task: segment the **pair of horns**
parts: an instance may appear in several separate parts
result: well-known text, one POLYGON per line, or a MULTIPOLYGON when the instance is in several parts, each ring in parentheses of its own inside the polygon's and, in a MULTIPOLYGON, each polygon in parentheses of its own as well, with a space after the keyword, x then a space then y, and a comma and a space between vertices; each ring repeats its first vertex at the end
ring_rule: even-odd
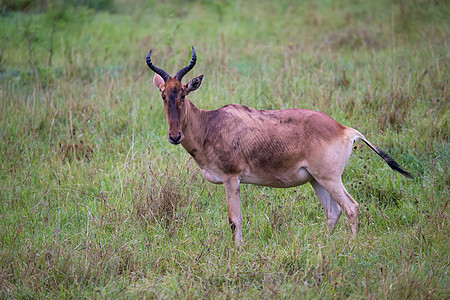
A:
MULTIPOLYGON (((191 61, 189 65, 179 70, 174 77, 175 78, 179 81, 181 82, 182 79, 184 75, 185 75, 195 66, 196 62, 197 59, 196 54, 194 47, 191 48, 193 52, 191 61)), ((151 61, 151 54, 152 50, 150 50, 146 58, 146 61, 149 68, 156 73, 162 77, 165 82, 170 78, 170 75, 165 71, 161 69, 154 66, 151 61)))

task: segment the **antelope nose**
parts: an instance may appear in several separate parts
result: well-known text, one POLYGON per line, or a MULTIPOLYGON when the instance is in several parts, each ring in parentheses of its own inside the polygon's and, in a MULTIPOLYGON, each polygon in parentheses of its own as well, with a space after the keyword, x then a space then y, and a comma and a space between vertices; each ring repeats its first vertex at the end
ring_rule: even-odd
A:
POLYGON ((171 136, 170 134, 169 138, 171 142, 171 143, 176 144, 178 144, 180 142, 181 138, 181 133, 180 135, 179 133, 177 138, 173 138, 172 134, 171 136))

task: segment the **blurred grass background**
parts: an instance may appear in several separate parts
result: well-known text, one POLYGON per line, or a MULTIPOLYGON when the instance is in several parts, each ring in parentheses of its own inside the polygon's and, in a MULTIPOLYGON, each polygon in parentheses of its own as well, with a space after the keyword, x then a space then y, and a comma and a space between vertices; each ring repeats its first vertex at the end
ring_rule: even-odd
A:
POLYGON ((2 298, 401 298, 448 298, 449 236, 448 210, 449 196, 449 4, 445 1, 355 1, 264 1, 183 1, 89 0, 41 1, 1 1, 0 42, 0 294, 2 298), (344 216, 332 236, 327 238, 324 213, 310 186, 287 189, 242 186, 245 245, 240 249, 233 248, 222 187, 205 182, 196 164, 182 148, 170 145, 160 96, 152 82, 153 75, 144 62, 150 48, 154 64, 172 73, 189 63, 192 45, 197 49, 198 63, 185 80, 204 73, 206 78, 200 90, 189 98, 202 109, 215 109, 229 103, 239 103, 259 109, 307 108, 326 112, 341 123, 358 129, 373 143, 390 154, 417 178, 410 181, 393 172, 363 144, 354 151, 343 177, 345 187, 361 205, 360 234, 351 241, 344 216))

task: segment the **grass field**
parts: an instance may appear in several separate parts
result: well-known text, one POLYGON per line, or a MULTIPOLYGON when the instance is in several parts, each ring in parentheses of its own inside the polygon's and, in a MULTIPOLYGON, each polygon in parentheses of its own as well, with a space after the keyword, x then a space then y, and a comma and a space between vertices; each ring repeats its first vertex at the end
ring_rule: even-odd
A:
POLYGON ((449 121, 449 69, 450 5, 445 1, 410 0, 278 1, 139 1, 66 1, 26 6, 27 1, 5 1, 0 20, 0 298, 190 298, 237 299, 252 298, 449 299, 450 227, 449 223, 450 178, 449 121), (183 81, 205 73, 201 89, 188 98, 202 109, 215 109, 229 103, 239 103, 259 109, 306 108, 326 112, 341 123, 360 130, 372 143, 387 152, 416 177, 412 181, 394 172, 366 146, 358 144, 343 175, 344 186, 360 205, 360 231, 356 238, 350 239, 346 219, 342 216, 333 235, 327 237, 325 215, 310 185, 285 190, 245 185, 241 188, 245 244, 237 250, 232 242, 223 187, 207 183, 196 164, 181 146, 169 145, 163 105, 144 58, 151 48, 153 63, 172 73, 189 63, 192 45, 197 49, 198 63, 183 81))

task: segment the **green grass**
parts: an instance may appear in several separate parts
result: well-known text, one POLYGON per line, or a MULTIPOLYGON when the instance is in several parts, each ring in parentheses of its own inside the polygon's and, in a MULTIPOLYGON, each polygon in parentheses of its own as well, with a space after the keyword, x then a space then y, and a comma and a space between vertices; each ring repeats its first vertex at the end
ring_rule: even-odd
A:
POLYGON ((4 11, 0 18, 0 298, 306 298, 444 299, 449 297, 449 143, 449 5, 444 1, 286 1, 153 1, 147 2, 118 0, 103 11, 71 6, 24 12, 4 11), (202 109, 214 109, 233 102, 261 109, 301 107, 326 112, 340 122, 359 130, 374 144, 389 153, 417 178, 409 180, 394 172, 367 147, 360 144, 351 157, 343 177, 345 187, 361 205, 359 235, 350 240, 346 219, 342 217, 332 237, 326 234, 324 214, 310 185, 285 190, 242 185, 244 245, 238 250, 232 244, 223 187, 205 182, 197 165, 182 148, 169 145, 162 102, 143 58, 152 47, 154 64, 172 73, 189 63, 191 45, 197 49, 198 63, 185 80, 205 73, 204 85, 189 99, 202 109))

